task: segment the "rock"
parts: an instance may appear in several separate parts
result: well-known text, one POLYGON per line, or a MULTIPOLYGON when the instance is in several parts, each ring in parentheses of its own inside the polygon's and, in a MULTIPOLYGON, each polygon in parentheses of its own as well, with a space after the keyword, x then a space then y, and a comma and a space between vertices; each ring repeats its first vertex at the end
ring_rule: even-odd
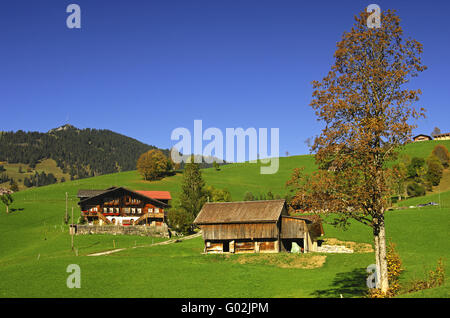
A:
POLYGON ((317 248, 317 252, 326 253, 353 253, 353 250, 341 245, 324 245, 322 244, 321 246, 317 248))

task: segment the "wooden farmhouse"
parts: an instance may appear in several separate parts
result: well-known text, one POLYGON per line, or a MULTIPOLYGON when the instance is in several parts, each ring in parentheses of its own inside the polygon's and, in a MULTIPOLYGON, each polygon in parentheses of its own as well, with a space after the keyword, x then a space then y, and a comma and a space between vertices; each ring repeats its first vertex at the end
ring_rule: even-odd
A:
POLYGON ((434 139, 437 140, 450 140, 450 133, 442 133, 444 134, 440 134, 434 135, 434 139))
POLYGON ((434 139, 430 136, 422 134, 420 134, 418 135, 413 137, 413 141, 415 142, 422 141, 426 141, 434 139))
POLYGON ((213 203, 206 202, 193 223, 201 228, 205 246, 204 253, 274 253, 284 251, 294 251, 294 247, 303 252, 313 251, 317 250, 317 238, 323 235, 323 229, 319 218, 312 216, 293 217, 288 215, 285 200, 268 200, 264 201, 256 201, 213 203))
POLYGON ((80 206, 82 215, 89 225, 98 225, 109 224, 126 226, 135 225, 153 225, 160 226, 166 222, 166 214, 165 210, 169 207, 168 203, 171 198, 169 191, 135 191, 122 187, 113 187, 105 190, 79 190, 77 195, 80 200, 78 203, 80 206))

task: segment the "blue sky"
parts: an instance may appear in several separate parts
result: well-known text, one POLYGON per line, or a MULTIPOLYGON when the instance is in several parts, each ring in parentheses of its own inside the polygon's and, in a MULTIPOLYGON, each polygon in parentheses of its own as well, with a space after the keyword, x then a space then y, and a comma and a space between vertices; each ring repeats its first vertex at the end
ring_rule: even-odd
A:
POLYGON ((203 120, 203 128, 216 127, 225 132, 225 128, 280 128, 280 155, 309 153, 304 140, 321 132, 310 105, 312 90, 311 81, 323 79, 331 65, 336 43, 344 32, 351 29, 354 15, 372 3, 378 4, 382 10, 395 8, 400 16, 405 33, 424 44, 423 62, 430 68, 411 83, 413 87, 421 88, 423 92, 420 104, 427 108, 427 118, 418 122, 419 128, 414 132, 430 134, 435 126, 448 133, 450 89, 448 77, 450 66, 450 26, 448 22, 449 1, 352 1, 179 0, 150 1, 138 0, 56 0, 2 2, 0 9, 0 84, 1 130, 47 131, 52 128, 69 123, 81 128, 109 129, 159 147, 168 148, 177 143, 169 138, 176 127, 186 127, 192 131, 195 118, 203 120), (66 28, 66 8, 71 2, 81 6, 82 29, 66 28))

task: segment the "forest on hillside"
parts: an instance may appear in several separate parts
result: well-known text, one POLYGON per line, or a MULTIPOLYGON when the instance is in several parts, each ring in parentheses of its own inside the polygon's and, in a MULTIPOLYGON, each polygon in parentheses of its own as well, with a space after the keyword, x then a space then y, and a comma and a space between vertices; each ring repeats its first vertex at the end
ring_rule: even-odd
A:
MULTIPOLYGON (((62 129, 52 129, 48 133, 34 132, 25 132, 21 130, 14 132, 1 132, 0 137, 0 160, 9 163, 21 163, 26 164, 33 168, 43 159, 52 159, 56 161, 57 165, 65 173, 70 174, 71 178, 80 178, 135 169, 137 160, 141 154, 156 147, 145 144, 134 139, 108 130, 86 129, 79 129, 69 125, 62 129)), ((170 150, 161 150, 168 156, 170 150)))

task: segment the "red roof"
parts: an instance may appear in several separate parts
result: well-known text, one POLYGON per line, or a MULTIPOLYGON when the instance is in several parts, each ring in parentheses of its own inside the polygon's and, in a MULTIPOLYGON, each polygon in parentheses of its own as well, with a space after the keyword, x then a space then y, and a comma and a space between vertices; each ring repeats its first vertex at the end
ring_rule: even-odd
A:
POLYGON ((169 191, 140 191, 136 190, 135 192, 136 192, 145 196, 158 200, 172 200, 171 195, 169 191))

